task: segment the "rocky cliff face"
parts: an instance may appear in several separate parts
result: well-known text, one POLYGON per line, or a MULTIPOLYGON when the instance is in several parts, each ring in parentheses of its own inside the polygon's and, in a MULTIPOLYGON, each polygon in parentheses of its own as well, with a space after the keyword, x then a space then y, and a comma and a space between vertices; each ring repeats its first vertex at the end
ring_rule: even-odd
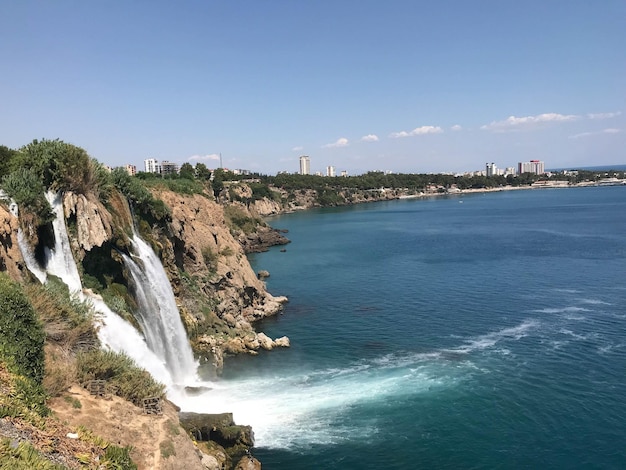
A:
POLYGON ((233 235, 225 219, 223 206, 201 195, 183 196, 167 191, 161 191, 155 194, 171 209, 170 235, 158 237, 162 245, 164 263, 172 279, 180 304, 181 312, 195 350, 208 358, 218 371, 222 368, 224 353, 254 352, 262 347, 252 326, 253 322, 277 313, 287 299, 283 297, 275 297, 268 293, 263 282, 254 273, 246 257, 242 246, 233 235))
POLYGON ((0 271, 6 271, 13 279, 22 280, 23 276, 23 272, 25 268, 23 260, 18 244, 18 230, 19 226, 18 219, 0 204, 0 271))

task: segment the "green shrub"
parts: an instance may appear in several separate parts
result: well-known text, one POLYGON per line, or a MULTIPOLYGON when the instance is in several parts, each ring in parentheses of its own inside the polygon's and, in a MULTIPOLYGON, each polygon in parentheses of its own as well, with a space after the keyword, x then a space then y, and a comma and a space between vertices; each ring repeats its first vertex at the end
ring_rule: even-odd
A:
POLYGON ((5 273, 0 273, 0 358, 7 362, 11 370, 32 380, 37 384, 42 384, 44 372, 44 344, 45 334, 42 325, 39 321, 31 304, 24 293, 20 285, 11 280, 5 273))
POLYGON ((159 383, 146 371, 138 366, 129 356, 111 351, 96 349, 77 355, 77 377, 80 383, 85 384, 91 380, 106 380, 108 387, 121 397, 133 403, 138 406, 142 404, 143 399, 153 397, 163 397, 165 390, 164 385, 159 383))
POLYGON ((111 180, 113 184, 127 199, 131 205, 143 215, 158 221, 166 220, 170 215, 169 209, 160 199, 155 199, 151 192, 147 189, 146 185, 140 178, 132 177, 122 168, 115 168, 111 174, 111 180))
POLYGON ((44 195, 45 189, 39 177, 33 170, 26 168, 19 168, 2 178, 1 186, 10 198, 15 200, 21 211, 35 215, 38 219, 36 224, 43 225, 54 220, 55 216, 51 208, 44 195))
POLYGON ((209 271, 217 271, 218 255, 208 246, 203 248, 201 252, 205 263, 209 271))
POLYGON ((100 184, 106 185, 108 178, 104 175, 99 163, 90 157, 85 150, 72 144, 66 143, 58 139, 52 140, 44 139, 40 141, 35 140, 19 149, 17 156, 12 161, 12 166, 16 169, 22 168, 31 170, 45 187, 57 191, 71 191, 81 194, 93 193, 98 195, 100 191, 100 184))
POLYGON ((164 188, 181 195, 185 195, 202 194, 205 188, 203 182, 182 177, 178 178, 166 177, 161 179, 147 179, 145 182, 147 186, 155 188, 164 188))
POLYGON ((63 470, 65 467, 56 464, 48 460, 43 456, 27 441, 23 441, 16 445, 14 445, 11 439, 5 438, 0 439, 0 470, 63 470))
POLYGON ((262 223, 261 221, 249 216, 241 209, 233 205, 224 206, 224 214, 227 223, 231 229, 241 231, 247 235, 256 231, 258 225, 262 223))
POLYGON ((107 469, 118 470, 137 470, 137 465, 132 460, 129 453, 132 451, 132 447, 121 447, 113 445, 108 445, 105 451, 105 454, 103 458, 103 467, 107 469))

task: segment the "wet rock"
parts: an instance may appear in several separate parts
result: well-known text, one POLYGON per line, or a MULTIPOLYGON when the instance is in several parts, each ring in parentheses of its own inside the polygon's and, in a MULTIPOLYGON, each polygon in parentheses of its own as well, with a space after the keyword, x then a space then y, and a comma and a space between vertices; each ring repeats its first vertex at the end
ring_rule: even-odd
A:
POLYGON ((277 347, 290 347, 290 341, 288 337, 286 336, 282 336, 284 337, 277 338, 274 342, 274 346, 277 347))
POLYGON ((225 448, 241 447, 248 448, 254 446, 254 436, 251 426, 241 425, 234 424, 232 413, 212 414, 204 414, 188 412, 181 412, 179 415, 181 426, 194 437, 198 441, 213 441, 225 448))
POLYGON ((274 343, 272 339, 263 333, 262 332, 257 335, 257 338, 260 345, 260 347, 266 350, 272 350, 274 346, 274 343))

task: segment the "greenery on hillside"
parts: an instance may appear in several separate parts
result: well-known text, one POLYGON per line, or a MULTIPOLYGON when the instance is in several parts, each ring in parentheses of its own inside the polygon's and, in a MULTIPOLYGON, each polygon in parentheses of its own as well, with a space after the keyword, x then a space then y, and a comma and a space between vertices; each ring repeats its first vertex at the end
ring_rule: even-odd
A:
MULTIPOLYGON (((19 284, 9 278, 7 274, 0 272, 0 359, 16 377, 15 386, 15 393, 26 405, 30 409, 41 415, 48 414, 45 405, 45 394, 42 386, 44 375, 44 345, 45 335, 42 323, 39 320, 33 307, 19 284)), ((0 416, 8 412, 0 405, 0 416)))

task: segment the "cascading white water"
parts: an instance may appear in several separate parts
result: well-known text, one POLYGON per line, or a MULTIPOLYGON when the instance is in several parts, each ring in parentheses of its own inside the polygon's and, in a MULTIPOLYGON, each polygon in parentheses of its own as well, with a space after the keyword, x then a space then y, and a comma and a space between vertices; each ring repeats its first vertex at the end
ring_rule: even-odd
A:
POLYGON ((55 243, 52 249, 45 247, 46 267, 47 273, 57 276, 67 285, 71 293, 78 293, 82 292, 82 286, 79 274, 71 251, 69 239, 66 227, 62 199, 62 193, 56 193, 49 190, 46 194, 46 198, 52 208, 55 215, 56 216, 52 223, 55 237, 55 243))
POLYGON ((197 380, 196 373, 197 365, 185 330, 181 320, 169 279, 160 260, 150 246, 135 233, 131 245, 135 256, 131 257, 123 253, 124 261, 130 272, 135 285, 135 293, 139 308, 138 315, 147 343, 151 350, 165 362, 176 384, 197 380))
POLYGON ((47 281, 47 275, 45 271, 41 268, 34 255, 31 249, 26 240, 26 238, 23 232, 20 227, 18 230, 18 234, 17 238, 19 247, 23 258, 29 271, 43 284, 47 281))
POLYGON ((46 281, 46 275, 50 274, 60 278, 68 287, 71 293, 78 296, 82 300, 88 300, 100 315, 101 325, 98 330, 98 336, 102 344, 114 351, 125 353, 141 366, 147 370, 158 380, 165 384, 169 388, 173 385, 172 377, 163 361, 149 348, 144 339, 134 327, 109 308, 100 297, 90 292, 83 292, 80 278, 77 267, 70 248, 70 244, 65 223, 62 200, 62 195, 50 191, 45 194, 56 216, 53 225, 55 240, 54 249, 45 248, 46 262, 46 272, 41 271, 22 237, 21 242, 18 234, 18 241, 28 268, 42 283, 46 281))

